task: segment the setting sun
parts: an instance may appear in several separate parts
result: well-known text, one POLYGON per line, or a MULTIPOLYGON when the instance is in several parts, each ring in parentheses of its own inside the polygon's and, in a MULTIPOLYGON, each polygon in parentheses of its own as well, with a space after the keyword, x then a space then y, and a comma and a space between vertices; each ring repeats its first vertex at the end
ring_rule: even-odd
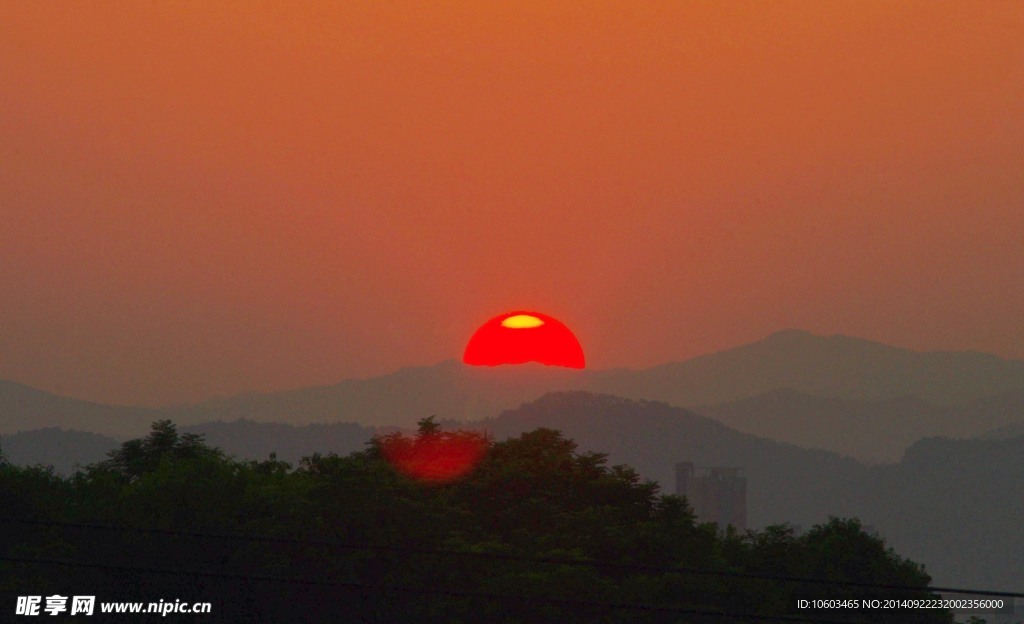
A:
POLYGON ((518 311, 503 314, 491 319, 477 330, 468 342, 463 359, 466 364, 482 366, 536 362, 547 365, 575 368, 584 368, 585 360, 582 348, 575 335, 562 323, 553 317, 535 312, 518 311))

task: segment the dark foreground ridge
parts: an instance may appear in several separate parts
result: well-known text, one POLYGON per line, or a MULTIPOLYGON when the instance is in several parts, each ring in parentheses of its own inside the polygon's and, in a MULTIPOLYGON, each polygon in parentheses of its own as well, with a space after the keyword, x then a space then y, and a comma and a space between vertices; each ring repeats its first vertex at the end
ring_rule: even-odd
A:
MULTIPOLYGON (((294 467, 274 459, 257 462, 236 461, 165 421, 157 423, 148 437, 126 442, 106 459, 67 481, 38 468, 0 467, 0 488, 9 493, 3 517, 21 522, 5 522, 0 557, 0 585, 15 595, 47 594, 61 587, 104 600, 145 600, 164 595, 213 603, 218 622, 386 621, 651 622, 708 621, 708 617, 756 621, 823 621, 796 609, 795 598, 816 591, 795 578, 829 580, 836 597, 877 596, 879 592, 841 582, 892 586, 902 596, 927 597, 929 577, 920 566, 902 558, 853 520, 831 520, 799 536, 782 526, 742 535, 696 524, 683 499, 662 495, 627 466, 609 466, 601 454, 582 452, 558 431, 542 427, 489 446, 485 459, 466 479, 430 487, 401 476, 384 460, 377 443, 348 456, 313 455, 294 467), (666 569, 679 567, 722 572, 700 576, 666 569), (226 536, 262 536, 263 542, 226 536), (451 555, 452 551, 481 553, 477 556, 451 555)), ((873 612, 851 622, 907 622, 906 613, 873 612)), ((948 612, 921 611, 914 622, 951 622, 948 612)), ((448 436, 427 421, 418 436, 448 436)))

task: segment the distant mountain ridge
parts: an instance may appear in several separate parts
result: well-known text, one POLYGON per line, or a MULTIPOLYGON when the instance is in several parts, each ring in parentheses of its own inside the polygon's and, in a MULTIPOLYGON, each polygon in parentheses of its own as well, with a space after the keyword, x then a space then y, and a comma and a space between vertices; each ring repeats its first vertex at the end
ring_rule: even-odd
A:
POLYGON ((245 420, 238 420, 231 422, 218 421, 183 427, 182 432, 202 435, 207 444, 219 448, 229 455, 239 459, 254 460, 266 460, 272 452, 278 460, 297 465, 302 458, 318 453, 322 454, 335 453, 343 456, 363 449, 376 432, 373 428, 365 427, 352 423, 311 424, 298 426, 276 423, 261 423, 245 420))
POLYGON ((745 434, 687 410, 657 402, 634 401, 606 395, 570 392, 551 394, 480 424, 500 438, 540 426, 560 429, 583 449, 609 453, 609 463, 626 463, 662 485, 663 491, 673 492, 675 462, 686 460, 697 464, 742 467, 747 481, 749 520, 752 525, 787 522, 809 527, 831 515, 857 517, 876 528, 900 553, 926 565, 938 584, 1014 589, 1024 586, 1024 533, 1020 529, 1024 509, 1024 437, 995 440, 927 438, 911 444, 898 463, 870 467, 831 452, 809 450, 745 434))
MULTIPOLYGON (((752 483, 751 522, 758 524, 783 521, 793 512, 803 521, 825 518, 793 492, 805 493, 829 487, 834 481, 850 478, 865 467, 857 461, 824 451, 806 449, 741 433, 711 419, 663 403, 633 400, 578 391, 550 393, 492 419, 467 423, 444 422, 445 426, 485 430, 499 440, 540 427, 557 429, 578 443, 582 449, 609 453, 611 462, 630 464, 646 477, 660 482, 668 493, 674 490, 674 462, 686 460, 702 465, 723 464, 746 466, 752 483), (788 487, 784 483, 801 483, 799 488, 788 487)), ((229 422, 219 421, 178 427, 182 432, 202 434, 206 442, 237 458, 261 460, 273 453, 280 459, 293 462, 316 452, 346 454, 364 448, 367 441, 380 429, 349 423, 298 425, 237 420, 229 422)), ((13 463, 39 463, 46 456, 55 457, 54 449, 61 449, 61 465, 98 461, 121 443, 117 440, 94 434, 52 428, 2 436, 0 447, 20 450, 9 454, 13 463), (28 447, 44 454, 31 456, 20 449, 28 447), (89 444, 76 449, 87 438, 89 444)))
MULTIPOLYGON (((782 521, 808 527, 832 514, 855 517, 877 528, 901 554, 925 563, 938 584, 1012 588, 1024 586, 1024 568, 1020 565, 1024 536, 1019 530, 1024 511, 1024 435, 1000 440, 929 438, 914 443, 897 463, 871 467, 835 453, 804 448, 742 433, 692 411, 656 402, 573 391, 549 394, 496 417, 469 424, 500 439, 539 427, 556 428, 578 443, 581 451, 607 452, 610 464, 627 463, 645 477, 658 481, 665 492, 674 492, 674 464, 679 461, 742 467, 748 482, 749 524, 754 527, 782 521)), ((376 430, 356 424, 296 425, 239 421, 206 423, 181 429, 205 435, 208 442, 241 459, 266 459, 271 452, 290 462, 316 451, 346 453, 361 449, 376 430)), ((0 437, 0 445, 15 463, 37 463, 53 456, 65 464, 86 463, 84 453, 98 462, 118 441, 93 434, 52 429, 0 437), (30 448, 48 455, 28 457, 30 448)))
POLYGON ((617 369, 576 371, 536 365, 521 367, 471 367, 452 360, 434 366, 406 368, 391 374, 364 380, 347 380, 331 386, 223 399, 177 409, 181 422, 242 419, 296 423, 348 421, 369 425, 413 425, 419 418, 432 414, 465 421, 488 418, 549 392, 581 390, 638 399, 654 400, 685 407, 728 403, 778 390, 791 389, 811 396, 866 401, 882 401, 914 397, 939 405, 965 403, 996 395, 1024 391, 1024 361, 1006 360, 991 355, 972 352, 918 352, 845 336, 820 337, 800 330, 784 330, 760 341, 679 363, 673 363, 642 370, 617 369))
POLYGON ((642 401, 578 391, 551 393, 492 419, 467 425, 488 432, 498 440, 540 427, 557 429, 578 443, 581 449, 607 453, 611 464, 629 464, 645 477, 657 481, 665 492, 672 493, 675 487, 675 463, 689 460, 700 466, 734 466, 743 468, 749 483, 749 522, 754 526, 795 520, 808 523, 827 519, 827 511, 822 510, 815 494, 854 477, 866 468, 860 462, 825 451, 805 449, 739 432, 711 419, 681 408, 654 401, 642 401))
POLYGON ((821 337, 799 330, 784 330, 760 341, 690 360, 646 369, 573 370, 533 365, 510 367, 471 367, 452 359, 433 366, 411 367, 378 377, 346 380, 332 385, 261 394, 248 394, 190 405, 156 409, 107 406, 60 397, 9 382, 0 383, 0 434, 55 425, 119 436, 142 435, 153 420, 166 417, 182 425, 241 419, 296 424, 354 422, 366 426, 412 426, 420 418, 431 415, 465 421, 488 419, 549 392, 579 390, 664 402, 678 406, 711 406, 734 402, 778 390, 791 389, 810 396, 859 401, 882 401, 913 397, 939 405, 965 403, 1012 392, 1024 392, 1024 362, 971 352, 917 352, 845 336, 821 337))
POLYGON ((231 421, 242 418, 259 422, 284 422, 294 424, 354 422, 369 426, 413 426, 420 419, 431 415, 462 420, 474 420, 495 415, 508 408, 553 390, 575 388, 586 378, 579 371, 532 364, 498 368, 467 366, 453 359, 431 366, 407 367, 386 375, 364 379, 345 380, 336 384, 267 394, 250 394, 170 409, 167 413, 183 422, 196 423, 217 420, 231 421))
POLYGON ((149 408, 107 405, 52 394, 15 382, 0 380, 0 435, 51 427, 56 427, 119 436, 143 434, 151 422, 160 418, 161 411, 149 408))
POLYGON ((812 396, 859 400, 881 400, 915 397, 940 405, 967 402, 989 396, 1024 390, 1024 361, 1003 359, 993 355, 969 351, 953 352, 944 351, 920 352, 842 335, 818 336, 802 330, 782 330, 760 341, 682 362, 666 364, 638 371, 595 372, 601 392, 634 398, 647 398, 685 406, 722 404, 780 389, 793 389, 812 396))
POLYGON ((984 587, 1014 591, 1024 587, 1024 533, 1021 529, 1024 508, 1024 436, 998 440, 927 438, 912 444, 898 464, 872 467, 852 481, 836 484, 823 497, 838 514, 858 517, 865 523, 874 525, 902 555, 926 564, 937 584, 984 587))
POLYGON ((953 405, 936 405, 915 397, 908 397, 871 401, 811 396, 792 389, 780 389, 726 404, 694 407, 693 411, 744 432, 805 447, 829 450, 870 463, 897 462, 909 446, 924 437, 970 438, 984 431, 997 436, 996 427, 1003 436, 1013 433, 1012 424, 1024 419, 1024 391, 1011 392, 953 405))
MULTIPOLYGON (((260 423, 244 420, 230 422, 217 421, 178 428, 180 432, 201 435, 206 443, 239 460, 266 460, 273 452, 277 459, 297 465, 301 459, 317 453, 346 455, 362 449, 378 430, 350 423, 315 424, 298 426, 276 423, 260 423)), ((58 475, 69 476, 77 469, 107 459, 108 453, 120 447, 124 440, 88 432, 50 427, 0 436, 0 454, 13 465, 26 466, 40 465, 51 466, 58 475)))
POLYGON ((50 427, 0 436, 0 451, 6 460, 15 465, 35 465, 52 466, 55 472, 62 475, 70 475, 77 468, 106 459, 106 454, 121 445, 121 440, 94 433, 50 427))
POLYGON ((1024 421, 996 428, 977 437, 980 439, 987 440, 1002 440, 1020 437, 1024 437, 1024 421))

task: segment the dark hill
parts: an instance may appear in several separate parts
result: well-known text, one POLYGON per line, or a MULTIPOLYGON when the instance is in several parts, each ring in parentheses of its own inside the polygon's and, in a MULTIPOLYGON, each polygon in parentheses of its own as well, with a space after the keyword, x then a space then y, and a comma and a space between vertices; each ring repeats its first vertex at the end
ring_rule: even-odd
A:
MULTIPOLYGON (((297 464, 301 458, 318 452, 344 455, 363 449, 374 433, 373 429, 350 423, 339 423, 296 426, 278 423, 259 423, 243 420, 229 422, 214 422, 182 427, 180 432, 201 434, 206 443, 240 460, 266 460, 271 453, 276 453, 278 459, 297 464)), ((119 447, 122 440, 97 434, 56 428, 45 428, 0 436, 0 449, 10 463, 17 465, 51 465, 58 474, 70 475, 76 466, 83 466, 107 459, 107 453, 119 447)))
POLYGON ((813 396, 785 388, 727 404, 694 408, 696 412, 744 432, 805 447, 826 449, 871 463, 897 462, 909 445, 924 437, 937 436, 964 438, 1024 418, 1024 392, 1014 392, 954 405, 936 405, 914 397, 907 397, 874 401, 820 397, 813 396))
POLYGON ((39 464, 52 466, 57 473, 64 475, 71 475, 77 466, 83 466, 106 459, 106 453, 120 446, 121 440, 93 433, 61 429, 53 427, 0 436, 0 449, 9 462, 16 465, 35 465, 39 464))
POLYGON ((579 443, 582 449, 609 453, 611 463, 627 463, 673 492, 673 463, 686 459, 701 465, 743 466, 748 482, 749 521, 754 526, 784 521, 807 527, 830 515, 857 517, 876 528, 903 556, 926 563, 937 584, 1017 589, 1024 586, 1024 533, 1020 529, 1024 511, 1024 437, 993 441, 927 438, 909 447, 900 463, 870 467, 825 451, 812 451, 743 434, 694 413, 659 403, 574 392, 551 394, 485 423, 487 429, 500 438, 540 426, 558 429, 579 443))
POLYGON ((1019 437, 1024 437, 1024 422, 1017 423, 998 428, 979 436, 980 439, 994 440, 1009 439, 1019 437))
POLYGON ((55 395, 18 383, 0 380, 0 434, 54 427, 84 431, 90 431, 123 437, 144 435, 152 422, 160 418, 159 412, 152 409, 101 404, 55 395))
POLYGON ((675 492, 675 463, 689 460, 701 466, 737 466, 743 468, 748 482, 748 522, 752 526, 788 521, 809 524, 827 519, 828 509, 819 494, 837 483, 852 479, 865 468, 861 463, 829 452, 804 449, 738 432, 708 418, 660 402, 638 401, 580 392, 550 394, 478 425, 500 439, 539 427, 558 429, 579 444, 581 449, 609 453, 609 462, 629 464, 645 477, 659 482, 665 492, 675 492))
MULTIPOLYGON (((750 526, 784 521, 807 527, 831 515, 854 516, 875 527, 901 554, 926 563, 937 584, 1024 588, 1024 568, 1020 564, 1024 546, 1019 520, 1024 516, 1024 436, 999 440, 928 438, 911 445, 899 463, 870 467, 830 452, 806 449, 745 434, 690 411, 657 402, 631 400, 582 392, 553 393, 479 424, 500 439, 539 427, 557 428, 579 443, 581 449, 609 453, 611 463, 625 463, 674 492, 674 463, 686 460, 702 465, 742 466, 748 481, 750 526)), ((348 452, 361 449, 375 430, 351 423, 299 426, 240 421, 207 423, 181 429, 204 434, 208 442, 242 459, 265 459, 272 451, 290 462, 313 452, 348 452)), ((0 445, 15 464, 51 463, 64 473, 74 464, 99 460, 118 444, 117 440, 80 432, 51 429, 4 436, 0 445)))
POLYGON ((317 453, 335 453, 343 455, 362 450, 373 435, 372 429, 351 423, 338 423, 297 426, 278 423, 260 423, 244 420, 229 422, 219 422, 204 423, 183 428, 183 432, 201 434, 209 445, 220 448, 228 454, 239 459, 252 460, 266 460, 271 453, 276 453, 277 459, 297 464, 301 458, 317 453))
POLYGON ((938 583, 1020 590, 1024 585, 1024 533, 1021 528, 1024 517, 1024 436, 1002 440, 955 440, 944 438, 927 438, 911 446, 899 464, 871 468, 854 482, 835 486, 835 491, 827 498, 841 501, 836 510, 845 515, 856 515, 866 523, 873 524, 902 555, 926 564, 938 583))

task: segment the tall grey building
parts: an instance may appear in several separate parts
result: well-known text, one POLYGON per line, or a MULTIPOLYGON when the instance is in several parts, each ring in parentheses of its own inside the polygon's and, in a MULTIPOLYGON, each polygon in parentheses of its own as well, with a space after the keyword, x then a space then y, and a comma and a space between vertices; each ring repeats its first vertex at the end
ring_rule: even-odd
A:
POLYGON ((686 497, 696 516, 698 522, 716 522, 721 528, 730 525, 742 530, 747 529, 746 494, 746 480, 740 467, 697 467, 691 462, 678 462, 676 466, 676 494, 686 497))

